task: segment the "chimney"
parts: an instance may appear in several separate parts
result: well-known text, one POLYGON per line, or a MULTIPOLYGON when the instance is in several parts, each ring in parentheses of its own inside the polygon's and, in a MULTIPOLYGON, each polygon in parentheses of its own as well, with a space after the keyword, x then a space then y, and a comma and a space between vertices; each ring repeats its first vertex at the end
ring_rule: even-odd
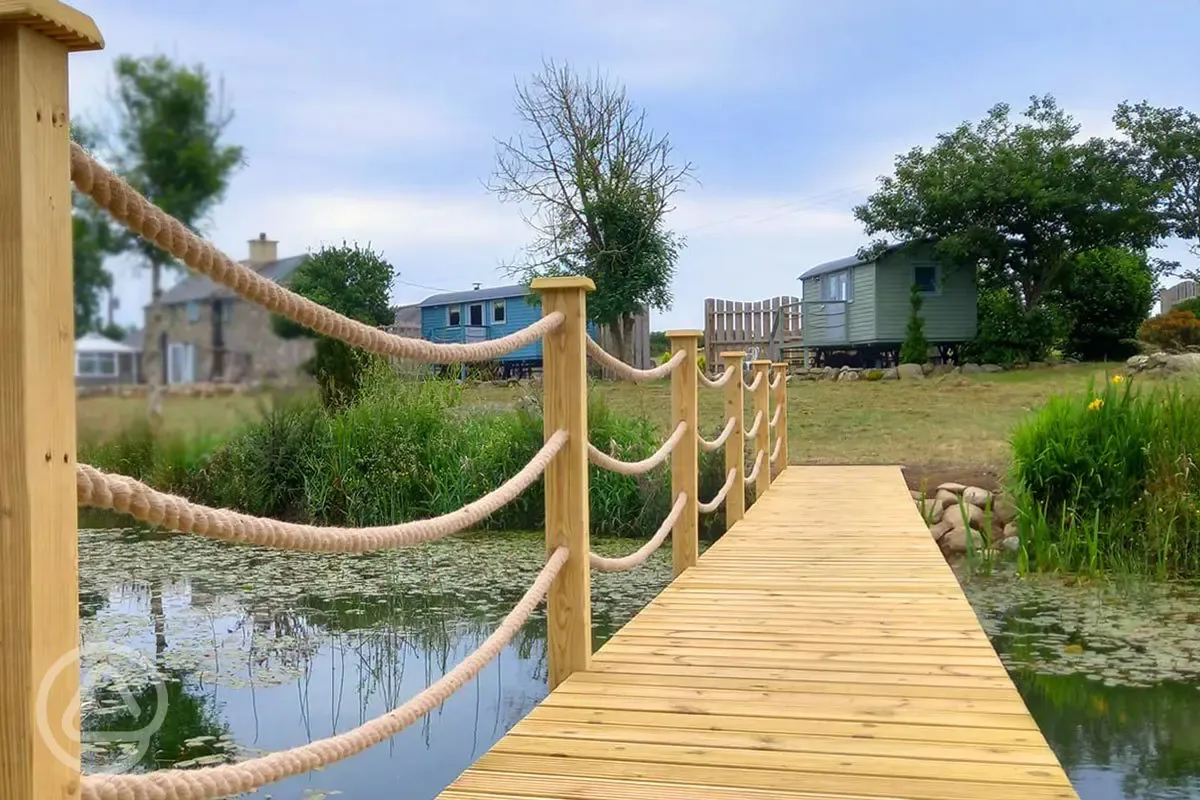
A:
POLYGON ((260 233, 257 239, 249 240, 249 261, 251 265, 256 267, 277 260, 277 241, 267 239, 266 233, 260 233))

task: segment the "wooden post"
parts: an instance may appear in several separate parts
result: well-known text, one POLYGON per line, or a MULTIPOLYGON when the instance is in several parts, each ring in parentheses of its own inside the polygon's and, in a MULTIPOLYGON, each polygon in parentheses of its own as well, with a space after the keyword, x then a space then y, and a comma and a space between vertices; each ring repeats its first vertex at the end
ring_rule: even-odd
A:
POLYGON ((725 510, 726 530, 743 518, 745 510, 745 454, 744 431, 744 399, 743 372, 744 351, 727 351, 720 354, 721 358, 727 367, 734 370, 732 377, 725 386, 725 419, 735 419, 734 427, 725 445, 725 475, 731 470, 735 470, 735 479, 724 505, 725 510))
POLYGON ((101 37, 90 17, 50 0, 0 0, 0 551, 0 800, 58 800, 79 796, 78 691, 78 596, 71 192, 69 173, 68 52, 102 48, 101 37))
POLYGON ((782 473, 787 467, 788 461, 788 402, 787 383, 788 365, 785 361, 772 364, 775 377, 780 381, 780 386, 776 391, 774 401, 780 414, 775 433, 777 440, 781 441, 780 448, 780 454, 776 474, 782 473))
POLYGON ((770 393, 769 386, 771 361, 758 359, 751 362, 756 377, 760 378, 758 387, 754 392, 754 406, 756 416, 761 411, 762 419, 755 440, 755 460, 759 452, 763 453, 763 460, 755 484, 755 492, 756 500, 764 495, 768 489, 771 481, 770 456, 770 393))
POLYGON ((545 471, 545 527, 547 555, 562 545, 569 547, 570 557, 553 583, 547 597, 548 681, 552 691, 573 673, 588 669, 591 653, 590 572, 586 347, 586 293, 596 288, 588 277, 536 278, 530 288, 540 293, 544 316, 559 310, 565 317, 564 324, 543 338, 544 434, 547 440, 558 430, 566 430, 570 438, 545 471))
POLYGON ((672 547, 674 575, 678 576, 698 561, 698 416, 697 403, 698 369, 697 352, 701 331, 691 330, 667 331, 673 353, 683 350, 686 354, 684 361, 672 374, 672 431, 682 421, 688 428, 671 455, 672 505, 682 491, 687 497, 683 510, 672 531, 672 547))

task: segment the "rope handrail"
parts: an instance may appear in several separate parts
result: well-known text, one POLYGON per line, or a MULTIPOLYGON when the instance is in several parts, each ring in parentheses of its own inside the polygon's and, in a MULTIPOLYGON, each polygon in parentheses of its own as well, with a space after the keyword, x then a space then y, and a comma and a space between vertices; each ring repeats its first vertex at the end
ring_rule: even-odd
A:
POLYGON ((139 520, 182 532, 199 534, 214 539, 300 551, 361 553, 379 549, 404 546, 440 539, 474 525, 516 498, 538 478, 567 441, 568 432, 560 430, 553 434, 522 470, 492 492, 446 515, 387 526, 359 528, 322 527, 262 518, 226 509, 218 509, 190 502, 184 498, 160 492, 132 478, 102 472, 84 464, 77 464, 77 496, 79 505, 108 509, 128 514, 139 520))
POLYGON ((737 421, 735 417, 730 417, 721 433, 713 440, 707 440, 698 435, 698 441, 701 449, 707 452, 712 452, 721 448, 726 442, 736 426, 737 421))
POLYGON ((778 390, 780 386, 784 379, 783 373, 781 372, 776 375, 776 377, 770 382, 769 386, 770 390, 774 391, 778 390))
POLYGON ((747 474, 745 479, 746 483, 753 484, 756 480, 763 462, 764 451, 760 450, 756 456, 753 469, 747 474))
POLYGON ((96 774, 82 777, 81 800, 213 800, 239 794, 346 759, 393 736, 436 708, 473 678, 503 650, 542 600, 569 557, 568 547, 558 547, 550 556, 527 591, 491 635, 470 655, 435 682, 402 705, 349 731, 294 748, 242 762, 191 770, 172 769, 140 774, 96 774))
POLYGON ((712 500, 706 503, 698 503, 698 511, 701 513, 711 513, 717 510, 725 500, 735 481, 737 470, 734 468, 729 470, 724 484, 712 500))
POLYGON ((600 572, 618 572, 627 571, 642 565, 663 543, 672 530, 682 513, 687 501, 687 494, 680 492, 671 510, 651 539, 639 549, 628 555, 616 558, 603 557, 593 552, 589 554, 589 563, 591 568, 600 572))
POLYGON ((758 388, 762 381, 764 373, 760 372, 755 377, 753 381, 749 383, 746 383, 743 378, 743 385, 747 391, 754 392, 758 388))
POLYGON ((720 377, 715 379, 708 378, 703 372, 698 370, 698 376, 701 384, 708 388, 721 388, 731 379, 734 373, 734 368, 728 365, 720 377))
POLYGON ((70 153, 71 177, 78 189, 90 197, 116 220, 143 238, 170 253, 193 270, 234 291, 237 295, 316 332, 378 354, 440 364, 492 359, 531 344, 563 324, 565 318, 560 311, 549 314, 524 329, 497 339, 469 344, 438 343, 395 335, 344 316, 289 290, 248 267, 238 263, 145 198, 122 179, 97 162, 77 144, 72 143, 70 153))
POLYGON ((773 429, 776 428, 781 418, 784 405, 780 404, 776 406, 776 410, 768 424, 769 429, 773 429))
POLYGON ((639 369, 632 367, 606 351, 589 336, 586 340, 588 354, 594 359, 624 379, 635 383, 646 382, 663 378, 671 374, 686 359, 686 352, 682 350, 677 351, 668 361, 652 369, 639 369))
POLYGON ((745 437, 752 440, 756 435, 763 420, 763 412, 761 409, 756 412, 753 424, 745 431, 745 437))
POLYGON ((778 462, 782 448, 783 438, 779 437, 777 440, 770 457, 770 462, 775 465, 778 462))
POLYGON ((668 457, 682 438, 687 429, 686 422, 681 421, 667 440, 661 445, 657 451, 647 458, 634 462, 621 461, 605 453, 589 442, 588 447, 589 460, 592 464, 611 471, 626 475, 637 475, 646 473, 665 462, 668 457))

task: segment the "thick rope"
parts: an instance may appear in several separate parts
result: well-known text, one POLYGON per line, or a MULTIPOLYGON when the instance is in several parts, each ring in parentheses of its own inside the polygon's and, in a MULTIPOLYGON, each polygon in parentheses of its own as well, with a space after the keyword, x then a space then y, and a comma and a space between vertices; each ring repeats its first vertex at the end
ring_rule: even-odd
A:
POLYGON ((436 540, 465 529, 479 522, 517 497, 536 480, 567 441, 568 433, 560 430, 550 437, 525 467, 497 489, 453 512, 437 517, 388 526, 361 528, 322 527, 278 521, 192 503, 183 498, 157 491, 131 478, 101 472, 87 465, 77 464, 77 495, 79 505, 109 509, 128 514, 142 521, 179 531, 199 534, 210 538, 291 550, 360 553, 436 540))
POLYGON ((621 572, 635 568, 643 564, 662 545, 681 515, 687 500, 687 494, 680 492, 671 510, 653 537, 640 548, 627 556, 616 558, 609 558, 598 555, 594 552, 589 554, 589 563, 591 568, 600 572, 621 572))
POLYGON ((783 405, 778 404, 775 412, 768 424, 769 429, 773 429, 777 427, 782 415, 783 405))
POLYGON ((728 365, 721 377, 714 379, 708 378, 703 372, 698 370, 698 374, 701 384, 708 388, 721 388, 730 380, 734 372, 734 368, 728 365))
POLYGON ((746 475, 745 479, 746 483, 753 484, 756 480, 763 462, 764 451, 759 450, 756 456, 753 469, 746 475))
POLYGON ((754 392, 758 388, 762 381, 764 373, 758 372, 752 382, 746 384, 743 379, 743 385, 747 391, 754 392))
POLYGON ((781 435, 777 440, 770 457, 770 461, 774 466, 778 462, 781 452, 783 438, 781 435))
POLYGON ((378 354, 432 363, 452 363, 493 359, 535 342, 561 325, 565 318, 560 312, 551 313, 526 328, 498 339, 470 344, 438 344, 419 339, 398 336, 346 317, 295 293, 230 258, 145 198, 116 175, 97 162, 78 145, 71 143, 71 176, 77 188, 132 231, 170 253, 192 269, 231 289, 239 296, 321 334, 378 354))
POLYGON ((259 787, 341 761, 383 741, 409 726, 437 707, 475 676, 503 650, 543 598, 570 555, 567 547, 559 547, 551 555, 526 593, 495 630, 474 652, 438 680, 399 707, 350 731, 288 750, 243 762, 193 770, 165 770, 141 774, 99 774, 82 777, 81 800, 214 800, 252 791, 259 787))
POLYGON ((782 383, 784 379, 783 373, 779 372, 769 385, 769 388, 773 391, 778 390, 782 383))
POLYGON ((753 424, 745 431, 745 437, 749 439, 753 439, 757 433, 763 420, 763 412, 760 408, 756 413, 753 424))
POLYGON ((589 336, 586 341, 587 351, 591 357, 613 372, 622 379, 637 383, 652 381, 667 377, 686 359, 686 352, 682 350, 677 351, 668 361, 654 368, 645 370, 634 368, 606 351, 589 336))
POLYGON ((665 462, 668 457, 682 438, 687 429, 686 423, 681 421, 671 435, 659 448, 654 454, 640 461, 634 462, 621 461, 603 452, 589 442, 588 447, 589 462, 602 468, 625 475, 637 475, 646 473, 665 462))
POLYGON ((698 441, 702 450, 706 452, 712 452, 721 448, 726 442, 736 426, 736 417, 730 417, 721 433, 715 439, 710 441, 698 435, 698 441))
POLYGON ((725 500, 734 483, 736 476, 736 469, 730 469, 724 484, 712 500, 706 503, 698 503, 698 511, 701 513, 711 513, 717 510, 725 500))

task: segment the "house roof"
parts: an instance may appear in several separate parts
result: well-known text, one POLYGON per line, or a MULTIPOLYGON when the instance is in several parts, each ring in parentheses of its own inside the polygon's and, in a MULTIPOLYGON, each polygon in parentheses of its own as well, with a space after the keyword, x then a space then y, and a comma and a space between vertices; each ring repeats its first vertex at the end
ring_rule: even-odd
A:
MULTIPOLYGON (((799 280, 839 271, 863 264, 870 263, 877 261, 879 257, 868 260, 859 259, 857 254, 841 258, 819 264, 798 275, 799 280)), ((910 243, 899 243, 888 246, 881 255, 893 252, 904 247, 910 243)))
MULTIPOLYGON (((202 300, 235 296, 232 290, 215 283, 204 275, 191 275, 162 294, 161 302, 164 306, 202 300)), ((278 283, 283 283, 308 256, 300 255, 268 262, 254 268, 260 275, 278 283)))
POLYGON ((524 297, 530 292, 525 285, 507 285, 480 289, 446 293, 430 296, 420 303, 421 308, 431 307, 466 302, 473 302, 514 297, 524 297))
POLYGON ((129 353, 138 352, 138 348, 132 347, 122 342, 115 341, 95 332, 89 332, 76 340, 75 349, 77 353, 129 353))

